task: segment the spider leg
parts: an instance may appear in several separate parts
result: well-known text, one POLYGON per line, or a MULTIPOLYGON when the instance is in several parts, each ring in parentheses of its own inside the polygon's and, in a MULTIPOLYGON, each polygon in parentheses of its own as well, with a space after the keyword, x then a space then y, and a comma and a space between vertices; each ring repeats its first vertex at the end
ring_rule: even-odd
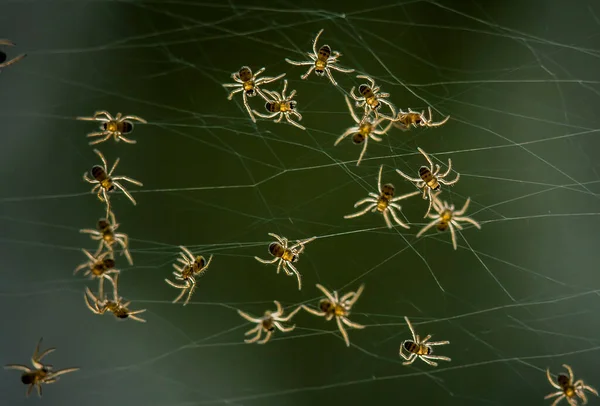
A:
POLYGON ((302 286, 301 281, 301 276, 297 269, 289 262, 287 262, 284 264, 288 266, 296 276, 298 281, 298 287, 300 291, 302 286))
POLYGON ((330 302, 335 303, 337 302, 336 297, 329 292, 325 287, 319 284, 316 284, 316 287, 324 293, 327 298, 330 302))
POLYGON ((252 343, 253 343, 260 339, 262 335, 262 331, 261 326, 256 326, 258 327, 256 330, 256 334, 253 338, 249 339, 245 339, 244 342, 249 344, 252 343))
POLYGON ((365 153, 367 148, 368 142, 369 137, 367 136, 364 140, 363 147, 358 159, 357 164, 358 167, 365 153))
POLYGON ((303 252, 303 251, 305 247, 303 246, 313 241, 318 237, 314 236, 303 240, 298 241, 296 244, 288 248, 290 249, 294 249, 299 246, 301 246, 299 253, 303 252))
MULTIPOLYGON (((389 116, 380 112, 377 112, 381 117, 390 120, 394 120, 394 117, 396 114, 395 108, 392 103, 384 99, 381 99, 382 96, 378 95, 380 98, 378 99, 380 103, 387 105, 390 109, 393 115, 389 116)), ((384 94, 389 96, 389 94, 384 94)), ((386 97, 388 96, 384 96, 382 97, 386 97)))
MULTIPOLYGON (((330 61, 328 64, 328 68, 344 73, 351 73, 355 71, 355 69, 343 68, 336 65, 335 64, 336 61, 335 60, 333 64, 332 65, 330 61)), ((337 56, 341 56, 341 53, 340 55, 337 56)))
POLYGON ((344 133, 338 137, 334 144, 334 146, 337 146, 343 139, 352 134, 358 132, 359 127, 349 127, 344 133))
POLYGON ((280 331, 285 332, 289 332, 294 330, 295 329, 295 325, 294 325, 290 327, 285 327, 278 321, 273 321, 274 324, 280 331))
POLYGON ((301 75, 301 79, 305 80, 310 74, 311 73, 312 73, 315 68, 314 64, 312 62, 311 64, 312 66, 310 67, 304 75, 301 75))
MULTIPOLYGON (((561 392, 557 392, 558 394, 562 393, 562 389, 561 386, 556 383, 555 383, 550 374, 550 372, 548 368, 547 369, 547 378, 550 384, 555 388, 561 390, 561 392)), ((547 396, 546 398, 548 398, 547 396)))
POLYGON ((83 175, 83 179, 89 183, 95 184, 98 183, 96 180, 89 178, 87 170, 83 175))
POLYGON ((553 393, 550 394, 544 397, 544 399, 549 399, 558 396, 563 395, 564 397, 564 393, 560 387, 556 388, 561 390, 560 391, 553 393))
POLYGON ((417 195, 421 193, 421 191, 417 191, 409 193, 408 193, 391 199, 391 202, 395 202, 406 199, 413 196, 417 195))
POLYGON ((321 316, 321 317, 326 315, 326 313, 324 312, 313 309, 305 305, 300 306, 306 311, 307 311, 312 314, 317 316, 321 316))
POLYGON ((450 222, 448 225, 449 230, 450 228, 452 242, 454 250, 458 250, 457 249, 456 232, 453 224, 450 222))
POLYGON ((131 194, 127 191, 125 187, 123 187, 120 183, 115 181, 115 182, 112 183, 125 194, 134 205, 138 204, 136 202, 136 201, 131 194))
POLYGON ((90 142, 89 145, 95 145, 106 141, 110 139, 112 135, 111 133, 105 134, 99 133, 95 133, 95 135, 89 134, 88 133, 88 137, 95 136, 105 135, 104 138, 103 138, 90 142))
POLYGON ((253 114, 262 118, 271 119, 278 115, 278 114, 282 114, 280 112, 276 112, 269 114, 264 114, 260 113, 255 110, 253 110, 253 114))
POLYGON ((190 300, 193 293, 195 292, 196 284, 195 280, 193 276, 188 277, 189 285, 188 295, 183 305, 186 306, 190 300))
POLYGON ((287 273, 287 270, 285 268, 285 262, 284 260, 280 258, 279 262, 277 266, 276 272, 278 275, 280 271, 282 267, 283 264, 284 271, 287 273))
POLYGON ((300 66, 314 65, 314 61, 305 61, 301 62, 293 61, 287 58, 285 58, 285 61, 293 65, 300 66))
POLYGON ((453 217, 453 220, 457 226, 458 226, 458 222, 457 224, 456 222, 460 221, 467 222, 471 224, 476 227, 476 228, 481 229, 481 227, 479 223, 472 219, 468 217, 453 217))
POLYGON ((132 120, 137 121, 141 123, 147 124, 147 121, 143 119, 140 117, 132 115, 126 115, 128 116, 124 116, 119 120, 121 121, 132 120))
MULTIPOLYGON (((243 103, 252 121, 252 122, 256 123, 256 119, 253 114, 252 111, 252 110, 248 102, 248 97, 245 91, 242 93, 243 97, 243 103)), ((264 96, 261 91, 260 93, 259 93, 264 99, 264 96)))
POLYGON ((355 303, 358 299, 362 293, 364 289, 364 284, 361 284, 357 290, 355 291, 353 297, 352 295, 352 299, 347 302, 347 305, 351 308, 355 303))
POLYGON ((114 180, 123 180, 134 184, 138 186, 143 186, 143 183, 129 177, 125 176, 117 176, 112 178, 114 180))
POLYGON ((350 345, 348 334, 343 326, 342 321, 341 323, 340 317, 336 317, 336 321, 338 328, 341 333, 343 337, 347 347, 351 346, 350 345))
POLYGON ((349 219, 361 216, 365 214, 371 210, 371 209, 376 208, 376 203, 372 203, 369 205, 364 209, 356 213, 351 214, 347 215, 344 216, 345 219, 349 219))
POLYGON ((405 365, 411 365, 416 360, 418 356, 416 354, 412 354, 407 358, 406 357, 402 356, 408 361, 401 364, 405 365))
MULTIPOLYGON (((81 368, 65 368, 67 369, 63 369, 56 371, 51 372, 52 379, 51 377, 52 382, 54 382, 58 380, 59 379, 55 379, 59 376, 68 373, 77 371, 81 368)), ((48 380, 47 383, 50 383, 48 380)))
POLYGON ((470 203, 470 196, 465 202, 465 203, 461 209, 458 211, 456 211, 452 214, 460 216, 464 214, 468 208, 470 203))
POLYGON ((388 206, 388 210, 386 212, 390 211, 389 212, 392 216, 395 222, 402 227, 406 229, 409 229, 410 227, 409 225, 405 223, 400 219, 395 211, 393 206, 388 206))
POLYGON ((366 326, 353 322, 342 316, 341 318, 340 316, 341 321, 346 325, 352 328, 358 329, 362 329, 366 327, 366 326))
POLYGON ((12 369, 19 370, 25 372, 32 372, 32 370, 26 366, 17 364, 9 364, 4 366, 5 369, 12 369))
POLYGON ((413 341, 416 343, 418 343, 419 340, 418 340, 412 325, 407 317, 405 316, 404 318, 411 332, 413 341))
POLYGON ((264 264, 272 264, 276 262, 276 261, 280 259, 281 258, 275 257, 274 259, 270 260, 265 260, 260 258, 256 256, 254 258, 258 261, 264 264))
POLYGON ((238 309, 238 314, 247 320, 254 323, 261 323, 263 319, 259 318, 255 318, 244 312, 238 309))
POLYGON ((268 342, 271 337, 272 333, 272 331, 267 331, 264 339, 257 342, 259 344, 264 344, 268 342))
POLYGON ((313 52, 316 57, 318 55, 316 46, 319 38, 322 33, 323 33, 324 29, 321 29, 317 34, 313 41, 312 46, 313 52))
POLYGON ((412 182, 419 182, 423 181, 421 179, 413 178, 407 175, 398 169, 396 169, 396 172, 403 177, 408 180, 412 182))
MULTIPOLYGON (((286 322, 290 320, 297 312, 301 310, 302 306, 299 306, 291 312, 285 317, 279 317, 279 321, 286 322)), ((283 314, 283 311, 282 312, 283 314)))
POLYGON ((391 229, 393 226, 389 217, 389 209, 383 211, 383 216, 385 221, 388 228, 391 229))
POLYGON ((146 309, 142 309, 144 310, 140 310, 128 313, 128 318, 130 318, 139 322, 141 322, 145 323, 147 321, 135 315, 146 311, 146 309))
POLYGON ((436 362, 428 360, 428 359, 424 357, 426 356, 420 355, 416 357, 419 358, 426 363, 432 366, 436 367, 438 364, 436 362))
POLYGON ((183 255, 181 256, 185 258, 185 255, 182 254, 186 254, 188 258, 189 258, 191 262, 195 261, 195 257, 194 256, 190 250, 184 246, 180 245, 179 248, 184 252, 179 254, 183 255))
MULTIPOLYGON (((432 342, 428 342, 427 344, 428 346, 432 346, 445 345, 451 343, 448 341, 436 341, 432 342)), ((427 337, 429 338, 432 336, 430 335, 427 337)), ((423 340, 422 343, 426 341, 427 340, 423 340)))
MULTIPOLYGON (((228 100, 232 100, 234 94, 244 91, 243 87, 240 87, 230 92, 227 98, 228 100)), ((241 85, 236 84, 225 84, 222 86, 227 87, 237 87, 241 85)))
MULTIPOLYGON (((306 128, 291 119, 290 120, 289 114, 291 113, 287 112, 286 111, 285 116, 286 121, 302 130, 305 130, 306 128)), ((298 114, 300 113, 295 113, 298 114)), ((281 121, 281 118, 280 119, 281 121)))
POLYGON ((438 224, 440 220, 437 216, 436 218, 424 227, 417 233, 416 237, 418 238, 424 234, 427 231, 438 224))
POLYGON ((334 78, 333 77, 330 70, 331 66, 329 65, 325 67, 324 70, 327 76, 333 85, 336 86, 338 85, 334 78))
POLYGON ((367 202, 376 204, 377 203, 377 199, 373 197, 366 197, 356 202, 354 205, 355 208, 367 202))
POLYGON ((27 56, 27 54, 22 54, 10 60, 0 64, 0 68, 4 68, 9 66, 21 60, 27 56))
POLYGON ((121 140, 129 144, 136 144, 137 142, 137 141, 126 138, 126 137, 119 133, 116 137, 115 137, 117 141, 121 140))

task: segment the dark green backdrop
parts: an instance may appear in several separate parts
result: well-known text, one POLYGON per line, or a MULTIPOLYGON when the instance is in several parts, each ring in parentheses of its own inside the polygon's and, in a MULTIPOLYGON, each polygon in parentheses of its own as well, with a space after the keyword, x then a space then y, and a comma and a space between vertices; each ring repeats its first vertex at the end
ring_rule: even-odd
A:
MULTIPOLYGON (((600 7, 595 1, 391 2, 387 5, 356 1, 247 3, 234 0, 226 3, 183 1, 9 1, 0 2, 0 38, 10 38, 19 45, 9 55, 27 52, 29 57, 0 73, 1 251, 1 363, 27 363, 39 336, 58 350, 46 359, 57 368, 78 366, 82 369, 45 388, 44 405, 106 405, 187 406, 208 404, 245 405, 517 405, 550 404, 542 398, 553 390, 544 376, 548 366, 556 375, 564 362, 573 366, 577 377, 600 388, 598 323, 599 137, 600 7), (74 120, 100 109, 138 115, 149 121, 135 128, 136 146, 110 141, 98 146, 110 162, 122 158, 116 173, 143 181, 144 187, 128 186, 139 203, 136 207, 118 193, 112 199, 121 231, 130 235, 134 267, 117 257, 121 271, 120 292, 137 309, 146 307, 146 324, 93 315, 84 305, 82 289, 96 285, 71 273, 85 259, 80 249, 96 247, 79 229, 93 227, 104 210, 81 175, 99 162, 85 136, 97 125, 74 120), (469 227, 459 237, 459 249, 453 252, 449 235, 433 232, 417 240, 426 203, 417 197, 401 203, 412 228, 387 230, 379 213, 345 221, 355 201, 375 190, 377 171, 384 164, 384 182, 394 182, 398 194, 414 190, 394 172, 395 167, 414 175, 424 160, 415 151, 419 145, 444 164, 450 156, 462 180, 442 196, 459 206, 471 196, 470 214, 482 224, 481 232, 469 227), (451 120, 439 129, 391 130, 380 144, 372 141, 362 165, 355 167, 360 149, 348 139, 334 148, 334 140, 352 123, 342 96, 362 80, 334 71, 339 88, 316 76, 300 80, 305 68, 288 65, 283 58, 302 60, 318 30, 325 29, 320 42, 342 52, 341 65, 374 77, 396 106, 421 110, 432 105, 435 119, 451 114, 451 120), (349 332, 352 348, 346 348, 334 324, 302 312, 295 317, 296 331, 286 334, 278 332, 266 346, 243 344, 244 332, 250 328, 234 309, 260 316, 276 299, 287 305, 318 302, 317 282, 342 292, 366 286, 350 318, 368 328, 349 332), (307 131, 283 124, 250 121, 238 96, 231 102, 222 86, 241 65, 266 69, 267 76, 286 72, 307 131), (170 303, 178 292, 165 283, 180 245, 215 258, 188 307, 170 303), (297 263, 305 285, 299 293, 295 280, 255 261, 253 255, 266 257, 270 231, 295 239, 317 236, 297 263), (409 333, 402 317, 409 316, 420 334, 452 342, 438 351, 453 358, 435 369, 419 361, 405 368, 397 350, 409 333)), ((0 373, 0 405, 25 405, 24 389, 15 370, 0 373)), ((253 99, 252 107, 263 110, 263 102, 253 99)), ((281 83, 266 87, 279 91, 281 83)))

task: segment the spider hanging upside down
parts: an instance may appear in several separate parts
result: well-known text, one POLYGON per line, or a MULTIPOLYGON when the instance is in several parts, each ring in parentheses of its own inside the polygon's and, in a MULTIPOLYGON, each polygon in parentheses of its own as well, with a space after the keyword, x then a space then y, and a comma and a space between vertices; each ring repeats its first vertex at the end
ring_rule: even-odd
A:
POLYGON ((30 395, 34 387, 36 387, 38 395, 41 399, 42 395, 42 384, 48 384, 53 383, 59 380, 59 376, 68 373, 79 370, 79 368, 68 368, 54 371, 52 365, 46 365, 41 362, 42 358, 54 351, 57 348, 50 348, 44 351, 40 354, 40 346, 42 342, 42 338, 41 337, 32 355, 31 362, 34 368, 34 370, 24 365, 14 364, 10 364, 3 367, 6 369, 14 369, 23 371, 21 378, 22 383, 29 386, 26 392, 27 397, 30 395))
POLYGON ((566 364, 561 365, 567 370, 568 375, 562 374, 562 373, 558 375, 557 382, 554 382, 550 374, 549 368, 547 371, 547 378, 550 384, 559 391, 550 394, 544 397, 544 399, 549 399, 558 396, 554 401, 551 406, 556 406, 563 398, 572 406, 577 406, 578 404, 576 397, 578 397, 583 400, 583 405, 587 404, 587 397, 584 390, 587 390, 597 396, 598 396, 598 392, 592 387, 585 384, 583 380, 574 381, 574 375, 571 367, 566 364))
POLYGON ((116 274, 111 280, 113 287, 113 299, 109 301, 103 291, 102 285, 99 287, 98 296, 97 298, 86 286, 86 294, 83 295, 87 306, 93 313, 101 315, 108 311, 112 313, 116 318, 123 319, 131 318, 132 319, 141 322, 145 322, 147 321, 135 315, 146 311, 146 309, 133 311, 128 309, 130 302, 123 303, 123 298, 119 296, 117 287, 119 274, 116 274))
POLYGON ((125 255, 130 265, 133 265, 133 261, 128 249, 128 236, 123 233, 115 233, 119 226, 116 220, 114 213, 111 210, 107 219, 100 219, 97 224, 97 230, 89 229, 81 229, 79 233, 84 233, 91 234, 91 239, 100 241, 98 249, 94 255, 96 258, 102 250, 103 246, 107 248, 109 251, 113 251, 113 246, 116 242, 121 246, 123 251, 121 255, 125 255))
POLYGON ((337 82, 334 79, 331 73, 331 69, 344 73, 349 73, 354 72, 354 69, 350 69, 342 68, 336 65, 338 59, 342 54, 337 51, 333 51, 333 57, 331 47, 328 45, 323 45, 317 50, 316 46, 320 35, 323 33, 324 29, 321 29, 313 40, 312 53, 308 52, 307 54, 311 60, 299 62, 285 58, 286 62, 298 66, 310 66, 307 72, 301 76, 301 79, 306 79, 314 69, 316 76, 323 76, 326 74, 329 79, 334 86, 337 86, 337 82))
POLYGON ((238 309, 238 313, 244 318, 249 321, 257 324, 257 326, 246 332, 245 335, 247 336, 251 334, 256 333, 254 337, 249 339, 245 339, 245 343, 251 343, 258 342, 258 344, 264 344, 268 342, 276 328, 280 331, 287 332, 294 330, 295 326, 285 327, 280 323, 289 321, 301 308, 301 306, 298 307, 285 317, 283 317, 284 310, 278 301, 274 301, 277 308, 276 312, 266 311, 263 317, 255 318, 238 309), (263 332, 267 334, 263 340, 257 341, 261 338, 263 332))
POLYGON ((481 229, 479 223, 469 217, 463 216, 469 206, 470 198, 467 199, 462 209, 456 211, 454 205, 450 205, 444 201, 440 201, 437 197, 440 192, 438 192, 432 196, 434 209, 438 213, 434 214, 428 214, 428 217, 433 220, 419 231, 416 236, 417 238, 424 234, 426 231, 435 226, 437 227, 438 231, 445 231, 446 229, 450 229, 453 246, 455 251, 457 248, 456 233, 455 228, 461 230, 463 229, 459 222, 467 222, 475 226, 476 228, 481 229))
POLYGON ((395 202, 420 194, 420 192, 418 191, 395 197, 394 198, 395 188, 392 184, 381 185, 381 180, 383 165, 381 165, 378 178, 378 189, 379 195, 373 193, 369 193, 369 197, 357 201, 354 205, 355 208, 368 202, 368 205, 363 209, 356 213, 344 216, 345 219, 355 218, 363 215, 370 211, 374 212, 378 211, 382 213, 385 221, 388 228, 392 228, 392 224, 389 217, 390 213, 397 224, 407 229, 411 228, 399 218, 395 211, 396 210, 401 211, 401 206, 395 202))
POLYGON ((99 255, 93 256, 86 249, 82 249, 83 252, 88 258, 90 260, 78 266, 74 271, 75 274, 82 269, 87 268, 84 274, 84 277, 90 275, 92 279, 99 279, 99 284, 103 286, 104 279, 108 279, 112 282, 111 274, 118 274, 119 270, 115 269, 115 260, 111 257, 107 256, 112 255, 112 251, 107 251, 99 255))
POLYGON ((306 244, 317 238, 313 237, 303 240, 297 240, 296 245, 288 246, 289 242, 287 238, 276 235, 278 234, 270 233, 267 235, 274 237, 277 241, 270 244, 268 248, 269 253, 274 257, 272 260, 266 260, 255 256, 256 260, 264 264, 272 264, 278 261, 277 270, 278 274, 281 268, 289 276, 296 275, 298 282, 299 291, 301 288, 301 275, 292 263, 297 262, 301 253, 304 251, 306 244))
POLYGON ((100 128, 101 132, 93 132, 88 134, 87 137, 105 137, 98 140, 90 142, 89 145, 97 144, 106 141, 113 136, 116 142, 123 141, 130 144, 134 144, 138 141, 128 139, 123 135, 130 134, 134 128, 132 121, 137 121, 146 124, 147 122, 143 119, 137 116, 132 115, 122 116, 119 112, 114 118, 106 111, 98 111, 91 117, 77 117, 77 120, 88 121, 96 121, 101 122, 100 128))
POLYGON ((301 305, 305 310, 312 314, 323 317, 328 321, 335 317, 338 328, 342 335, 347 346, 349 347, 350 343, 348 335, 344 327, 344 324, 351 328, 362 329, 366 327, 353 322, 348 319, 351 309, 360 296, 365 286, 361 285, 357 291, 347 293, 340 298, 335 290, 332 294, 324 286, 317 284, 315 286, 325 294, 325 298, 320 301, 318 310, 313 309, 305 305, 301 305))
POLYGON ((110 202, 108 197, 108 193, 114 191, 116 187, 121 190, 135 206, 136 202, 132 195, 117 181, 122 180, 132 183, 138 186, 144 186, 141 182, 125 176, 112 176, 121 158, 117 158, 109 172, 107 162, 100 150, 94 149, 94 151, 100 158, 102 162, 103 166, 93 166, 90 172, 94 179, 89 178, 87 172, 84 173, 83 177, 88 183, 95 184, 91 191, 93 193, 97 193, 98 199, 107 204, 107 217, 110 210, 110 202))
POLYGON ((282 78, 287 74, 284 73, 275 77, 268 77, 256 78, 266 69, 263 67, 253 74, 251 69, 247 66, 242 66, 238 72, 232 73, 231 77, 237 83, 229 84, 223 84, 222 87, 233 88, 237 88, 228 95, 228 100, 232 100, 234 94, 242 91, 244 107, 245 106, 252 121, 257 122, 254 116, 248 101, 248 97, 253 97, 257 94, 261 96, 265 101, 269 102, 269 100, 260 88, 261 85, 273 82, 282 78))
POLYGON ((455 179, 450 181, 445 179, 448 176, 452 169, 452 163, 450 157, 448 160, 448 169, 442 174, 439 173, 441 169, 439 165, 434 165, 433 162, 426 152, 420 148, 417 150, 425 157, 429 164, 429 167, 425 166, 420 167, 419 172, 420 178, 413 178, 407 175, 398 169, 396 169, 397 173, 406 179, 414 183, 416 187, 423 190, 423 199, 429 199, 429 206, 427 211, 424 216, 425 219, 429 214, 433 205, 432 192, 435 191, 439 191, 441 188, 440 184, 448 186, 456 184, 460 178, 460 174, 458 172, 455 179))
POLYGON ((438 127, 443 125, 449 120, 450 116, 448 116, 439 122, 432 122, 432 112, 430 107, 428 107, 429 116, 428 120, 425 116, 423 111, 419 113, 414 111, 409 108, 408 112, 405 112, 400 109, 396 118, 393 123, 393 124, 404 131, 408 131, 411 126, 415 128, 420 127, 438 127))
POLYGON ((359 165, 366 151, 369 138, 379 142, 383 140, 377 136, 380 135, 384 135, 389 129, 393 123, 390 120, 388 125, 381 130, 377 129, 379 126, 385 119, 381 118, 375 120, 367 119, 361 122, 356 115, 350 101, 347 96, 344 96, 351 115, 351 116, 357 125, 349 128, 335 141, 334 146, 335 146, 348 136, 352 134, 352 140, 354 144, 359 144, 363 143, 363 147, 357 162, 357 166, 359 165))
POLYGON ((169 285, 182 290, 178 297, 173 300, 173 303, 178 302, 187 291, 188 295, 183 305, 187 305, 196 287, 196 278, 203 275, 206 270, 209 266, 213 256, 211 255, 207 262, 203 256, 194 256, 185 246, 180 246, 181 252, 177 261, 183 264, 183 268, 173 263, 173 267, 177 270, 173 272, 176 279, 183 282, 182 286, 165 278, 165 280, 169 285))
POLYGON ((390 102, 386 100, 390 95, 389 93, 381 93, 379 87, 375 85, 375 81, 371 77, 363 75, 357 75, 357 78, 365 79, 369 81, 370 85, 362 84, 357 88, 361 96, 356 95, 354 91, 356 87, 352 87, 350 94, 352 98, 356 101, 356 107, 364 107, 364 114, 360 124, 364 123, 373 111, 376 120, 380 117, 388 120, 393 121, 396 114, 394 106, 390 102), (392 114, 390 116, 380 113, 380 107, 385 104, 391 109, 392 114))
POLYGON ((263 90, 273 101, 267 101, 265 105, 266 110, 271 112, 271 114, 262 114, 254 110, 253 109, 253 114, 262 118, 272 119, 278 115, 280 116, 274 120, 277 124, 285 117, 286 121, 295 126, 305 131, 305 127, 294 121, 289 116, 293 114, 300 120, 302 120, 302 116, 296 109, 297 102, 293 100, 297 90, 293 90, 287 97, 286 93, 288 81, 284 79, 284 86, 281 94, 275 91, 263 90))
MULTIPOLYGON (((5 52, 1 51, 0 52, 0 69, 7 67, 21 60, 27 56, 26 54, 22 54, 15 57, 13 59, 7 60, 8 58, 5 52)), ((0 45, 9 46, 15 46, 15 45, 12 41, 5 39, 0 39, 0 45)))
POLYGON ((436 346, 449 344, 449 341, 429 342, 431 335, 427 335, 422 341, 419 336, 415 332, 408 318, 405 315, 405 320, 412 334, 412 340, 404 340, 400 346, 399 355, 407 361, 402 363, 405 365, 410 365, 418 358, 430 365, 434 367, 438 365, 433 359, 437 360, 452 361, 449 357, 433 355, 433 351, 432 346, 436 346), (405 356, 404 351, 407 353, 405 356))

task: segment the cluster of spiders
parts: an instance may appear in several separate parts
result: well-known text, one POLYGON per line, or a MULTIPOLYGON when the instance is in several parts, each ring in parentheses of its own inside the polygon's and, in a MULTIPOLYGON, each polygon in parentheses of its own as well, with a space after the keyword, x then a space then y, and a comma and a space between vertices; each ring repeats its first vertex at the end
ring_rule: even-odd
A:
MULTIPOLYGON (((88 260, 76 268, 74 273, 84 270, 84 275, 99 281, 97 295, 86 286, 84 296, 87 307, 95 314, 111 313, 118 319, 130 319, 145 322, 139 315, 147 310, 131 310, 118 292, 119 271, 116 266, 115 251, 120 248, 121 254, 133 265, 127 234, 116 232, 119 227, 110 200, 111 193, 118 189, 135 205, 136 201, 123 185, 123 181, 142 186, 136 179, 113 174, 119 162, 118 157, 110 169, 102 152, 94 149, 102 162, 83 175, 85 181, 94 185, 91 191, 106 207, 106 215, 97 222, 97 229, 80 229, 100 244, 94 253, 82 250, 88 260), (105 279, 112 285, 111 299, 104 292, 105 279)), ((464 215, 470 203, 469 197, 460 210, 438 198, 442 185, 451 186, 458 182, 460 175, 451 180, 447 179, 452 170, 452 162, 448 158, 448 167, 444 172, 423 149, 417 148, 429 164, 418 169, 418 177, 411 177, 396 168, 397 173, 415 185, 418 190, 395 197, 395 187, 390 183, 382 184, 383 165, 379 170, 377 191, 356 202, 354 208, 365 205, 357 212, 343 217, 347 219, 362 216, 370 211, 381 213, 388 228, 392 228, 394 223, 406 229, 411 227, 400 218, 401 207, 399 201, 421 194, 429 203, 424 217, 432 220, 418 232, 417 238, 435 226, 439 231, 450 230, 453 249, 457 250, 456 229, 463 230, 461 223, 468 223, 480 229, 479 223, 464 215)), ((378 141, 393 126, 407 131, 412 127, 438 127, 450 120, 448 116, 439 122, 433 122, 431 107, 422 112, 397 110, 387 99, 391 95, 382 92, 370 76, 357 75, 369 83, 358 86, 358 96, 354 86, 349 93, 358 108, 364 109, 362 117, 358 117, 349 98, 344 96, 350 114, 356 125, 348 129, 334 142, 335 146, 351 134, 354 144, 364 144, 356 165, 359 165, 366 151, 369 138, 378 141), (380 112, 382 106, 389 108, 390 114, 380 112)), ((301 309, 329 321, 335 318, 338 329, 346 345, 351 346, 347 328, 362 329, 366 327, 349 319, 351 311, 364 290, 364 285, 340 296, 337 291, 330 291, 320 284, 315 284, 324 296, 315 307, 299 304, 284 317, 285 310, 279 301, 274 300, 275 310, 267 310, 262 317, 254 317, 238 308, 239 315, 256 326, 247 331, 245 342, 264 344, 270 340, 275 330, 286 332, 294 331, 295 325, 285 326, 301 309)), ((229 101, 237 92, 242 92, 243 102, 252 121, 256 122, 255 116, 272 119, 279 123, 283 119, 301 129, 306 129, 292 118, 303 119, 296 109, 295 90, 286 95, 288 83, 285 79, 281 93, 264 89, 260 86, 282 79, 286 73, 273 77, 258 77, 265 69, 253 73, 249 67, 244 66, 231 76, 236 83, 222 86, 237 88, 228 95, 229 101), (265 107, 269 114, 260 113, 250 107, 248 98, 258 94, 266 102, 265 107)), ((181 253, 173 265, 175 281, 165 279, 166 283, 182 292, 172 301, 177 302, 186 296, 183 305, 187 305, 196 289, 197 279, 205 274, 213 258, 194 254, 184 246, 180 246, 181 253)), ((262 264, 276 264, 278 274, 282 269, 286 275, 296 277, 298 289, 302 289, 302 277, 295 265, 308 244, 317 238, 312 237, 291 243, 288 239, 273 233, 268 234, 276 240, 267 246, 271 259, 254 258, 262 264)), ((99 131, 87 134, 93 145, 112 139, 135 145, 135 140, 128 138, 134 127, 134 122, 147 123, 138 116, 118 114, 114 117, 106 111, 98 111, 91 117, 77 117, 78 120, 100 122, 99 131)), ((32 368, 18 364, 9 364, 4 368, 22 371, 21 381, 28 386, 26 396, 36 387, 38 395, 42 396, 42 385, 56 382, 61 375, 78 370, 80 368, 53 369, 52 365, 42 363, 42 359, 56 348, 50 348, 40 353, 41 338, 31 358, 32 368)), ((450 357, 434 354, 434 347, 449 344, 449 341, 431 341, 431 333, 421 339, 409 319, 404 318, 412 336, 400 343, 399 356, 404 360, 403 365, 410 365, 419 359, 433 367, 438 365, 436 361, 451 361, 450 357)), ((337 66, 340 53, 325 44, 317 49, 317 41, 324 30, 320 30, 313 41, 312 53, 308 53, 310 60, 299 62, 286 59, 289 64, 310 67, 301 78, 306 79, 314 71, 317 76, 327 76, 331 83, 337 86, 331 70, 348 73, 355 71, 337 66)), ((559 374, 555 382, 547 368, 547 379, 557 391, 544 398, 556 398, 552 406, 564 399, 572 406, 578 405, 578 398, 587 403, 586 391, 598 396, 598 392, 582 380, 575 380, 571 366, 564 364, 567 374, 559 374)), ((0 70, 25 58, 25 53, 9 60, 4 52, 0 51, 0 70)), ((0 40, 0 45, 15 46, 10 40, 0 40)))

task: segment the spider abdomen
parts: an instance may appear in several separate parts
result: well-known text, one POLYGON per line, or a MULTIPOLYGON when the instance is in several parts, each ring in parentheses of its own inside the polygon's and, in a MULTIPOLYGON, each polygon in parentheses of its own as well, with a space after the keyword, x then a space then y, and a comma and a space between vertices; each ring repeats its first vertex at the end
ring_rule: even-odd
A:
POLYGON ((103 182, 108 179, 108 176, 106 172, 102 166, 96 166, 93 166, 90 172, 94 179, 98 181, 99 182, 103 182))
POLYGON ((326 45, 322 45, 318 51, 317 59, 316 63, 316 67, 319 68, 319 67, 324 68, 327 64, 327 62, 330 56, 332 51, 330 46, 326 45))
POLYGON ((407 351, 414 354, 421 355, 430 355, 432 352, 431 348, 425 345, 419 345, 412 341, 405 341, 403 345, 406 351, 407 351))
POLYGON ((272 242, 269 246, 268 251, 269 249, 270 254, 276 257, 281 258, 283 257, 286 251, 284 247, 280 244, 276 242, 272 242))
POLYGON ((242 66, 238 72, 239 79, 240 78, 243 82, 250 82, 253 77, 253 75, 251 69, 247 66, 242 66))
POLYGON ((430 169, 424 166, 422 166, 419 170, 419 175, 420 177, 427 186, 433 190, 436 191, 440 189, 440 185, 437 179, 433 174, 430 169))

